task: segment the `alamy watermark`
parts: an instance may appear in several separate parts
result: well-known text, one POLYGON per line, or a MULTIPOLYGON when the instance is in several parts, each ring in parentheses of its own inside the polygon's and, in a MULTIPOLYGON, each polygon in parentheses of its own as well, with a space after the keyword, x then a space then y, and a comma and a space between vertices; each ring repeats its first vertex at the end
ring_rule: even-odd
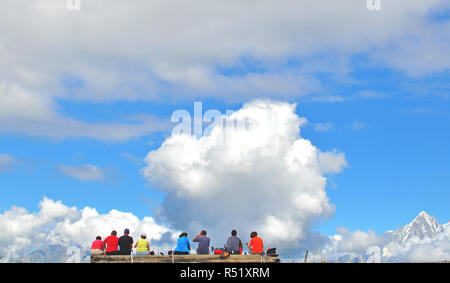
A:
POLYGON ((81 263, 81 258, 82 260, 81 254, 81 250, 79 247, 75 246, 69 246, 66 252, 67 257, 66 262, 67 263, 81 263))
POLYGON ((377 10, 377 11, 381 10, 381 0, 367 0, 366 6, 367 4, 367 9, 372 11, 377 10))
MULTIPOLYGON (((189 111, 182 109, 174 111, 171 117, 171 122, 178 123, 172 130, 172 135, 178 135, 182 134, 195 136, 196 138, 200 138, 204 136, 210 136, 214 130, 214 135, 217 135, 216 145, 225 145, 229 143, 235 134, 239 132, 254 133, 261 130, 271 129, 277 127, 277 116, 269 113, 264 122, 253 120, 247 117, 241 117, 233 116, 234 110, 226 110, 224 114, 216 109, 209 109, 203 115, 203 107, 202 102, 194 102, 194 113, 193 118, 189 111), (203 125, 210 123, 204 129, 203 125)), ((272 156, 278 154, 279 144, 278 138, 274 137, 267 145, 263 146, 260 150, 261 155, 266 156, 272 156)))
POLYGON ((369 246, 366 251, 366 255, 368 256, 367 263, 380 263, 381 261, 381 249, 377 246, 369 246))
POLYGON ((80 11, 81 9, 81 0, 67 0, 66 5, 67 5, 67 9, 70 11, 80 11))

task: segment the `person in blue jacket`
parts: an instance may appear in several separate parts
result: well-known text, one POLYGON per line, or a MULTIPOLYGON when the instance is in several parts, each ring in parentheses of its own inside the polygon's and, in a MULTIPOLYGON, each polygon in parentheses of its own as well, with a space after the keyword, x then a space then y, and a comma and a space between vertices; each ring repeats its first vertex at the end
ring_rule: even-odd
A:
POLYGON ((184 232, 179 235, 179 238, 177 242, 177 246, 174 251, 174 255, 189 255, 190 253, 190 243, 188 238, 188 234, 185 232, 184 232))

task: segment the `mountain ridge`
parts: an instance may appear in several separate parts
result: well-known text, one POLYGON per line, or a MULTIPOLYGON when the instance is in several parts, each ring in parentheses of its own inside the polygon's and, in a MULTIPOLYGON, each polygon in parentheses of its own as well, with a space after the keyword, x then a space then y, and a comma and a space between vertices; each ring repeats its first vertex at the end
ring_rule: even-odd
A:
POLYGON ((443 232, 446 227, 448 227, 449 223, 443 224, 438 223, 436 219, 425 211, 421 211, 410 223, 408 223, 394 230, 388 231, 383 234, 392 241, 402 243, 416 237, 422 239, 426 237, 433 238, 439 233, 443 232))

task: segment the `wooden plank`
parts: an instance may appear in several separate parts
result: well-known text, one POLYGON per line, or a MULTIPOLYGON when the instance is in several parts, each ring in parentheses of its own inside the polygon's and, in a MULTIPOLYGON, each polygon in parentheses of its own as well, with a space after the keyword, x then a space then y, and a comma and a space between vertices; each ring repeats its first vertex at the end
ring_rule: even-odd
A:
MULTIPOLYGON (((133 262, 136 263, 206 263, 215 263, 213 262, 222 263, 263 263, 278 262, 280 261, 278 257, 274 257, 254 255, 231 255, 227 258, 223 258, 218 255, 177 255, 173 256, 165 255, 141 255, 139 256, 133 256, 133 262)), ((131 263, 131 256, 117 255, 95 255, 91 257, 91 263, 131 263)))

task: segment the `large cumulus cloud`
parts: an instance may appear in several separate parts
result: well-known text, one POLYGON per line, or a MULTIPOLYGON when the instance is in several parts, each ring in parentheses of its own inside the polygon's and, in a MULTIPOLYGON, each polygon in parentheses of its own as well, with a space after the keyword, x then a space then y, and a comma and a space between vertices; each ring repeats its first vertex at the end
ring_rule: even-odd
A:
POLYGON ((142 174, 152 183, 166 191, 167 195, 159 211, 176 227, 194 232, 202 228, 207 228, 218 246, 222 245, 231 229, 237 228, 245 240, 253 229, 258 231, 269 246, 275 245, 287 252, 287 246, 292 251, 300 247, 302 241, 307 240, 311 223, 320 218, 326 218, 333 214, 334 206, 330 203, 326 192, 327 174, 340 172, 346 165, 344 154, 336 152, 322 152, 308 140, 301 137, 300 128, 307 121, 295 114, 295 104, 263 100, 258 100, 244 104, 242 108, 228 116, 221 116, 225 124, 248 125, 231 129, 215 123, 209 134, 199 137, 181 133, 172 133, 157 150, 150 152, 145 159, 147 166, 142 169, 142 174))

